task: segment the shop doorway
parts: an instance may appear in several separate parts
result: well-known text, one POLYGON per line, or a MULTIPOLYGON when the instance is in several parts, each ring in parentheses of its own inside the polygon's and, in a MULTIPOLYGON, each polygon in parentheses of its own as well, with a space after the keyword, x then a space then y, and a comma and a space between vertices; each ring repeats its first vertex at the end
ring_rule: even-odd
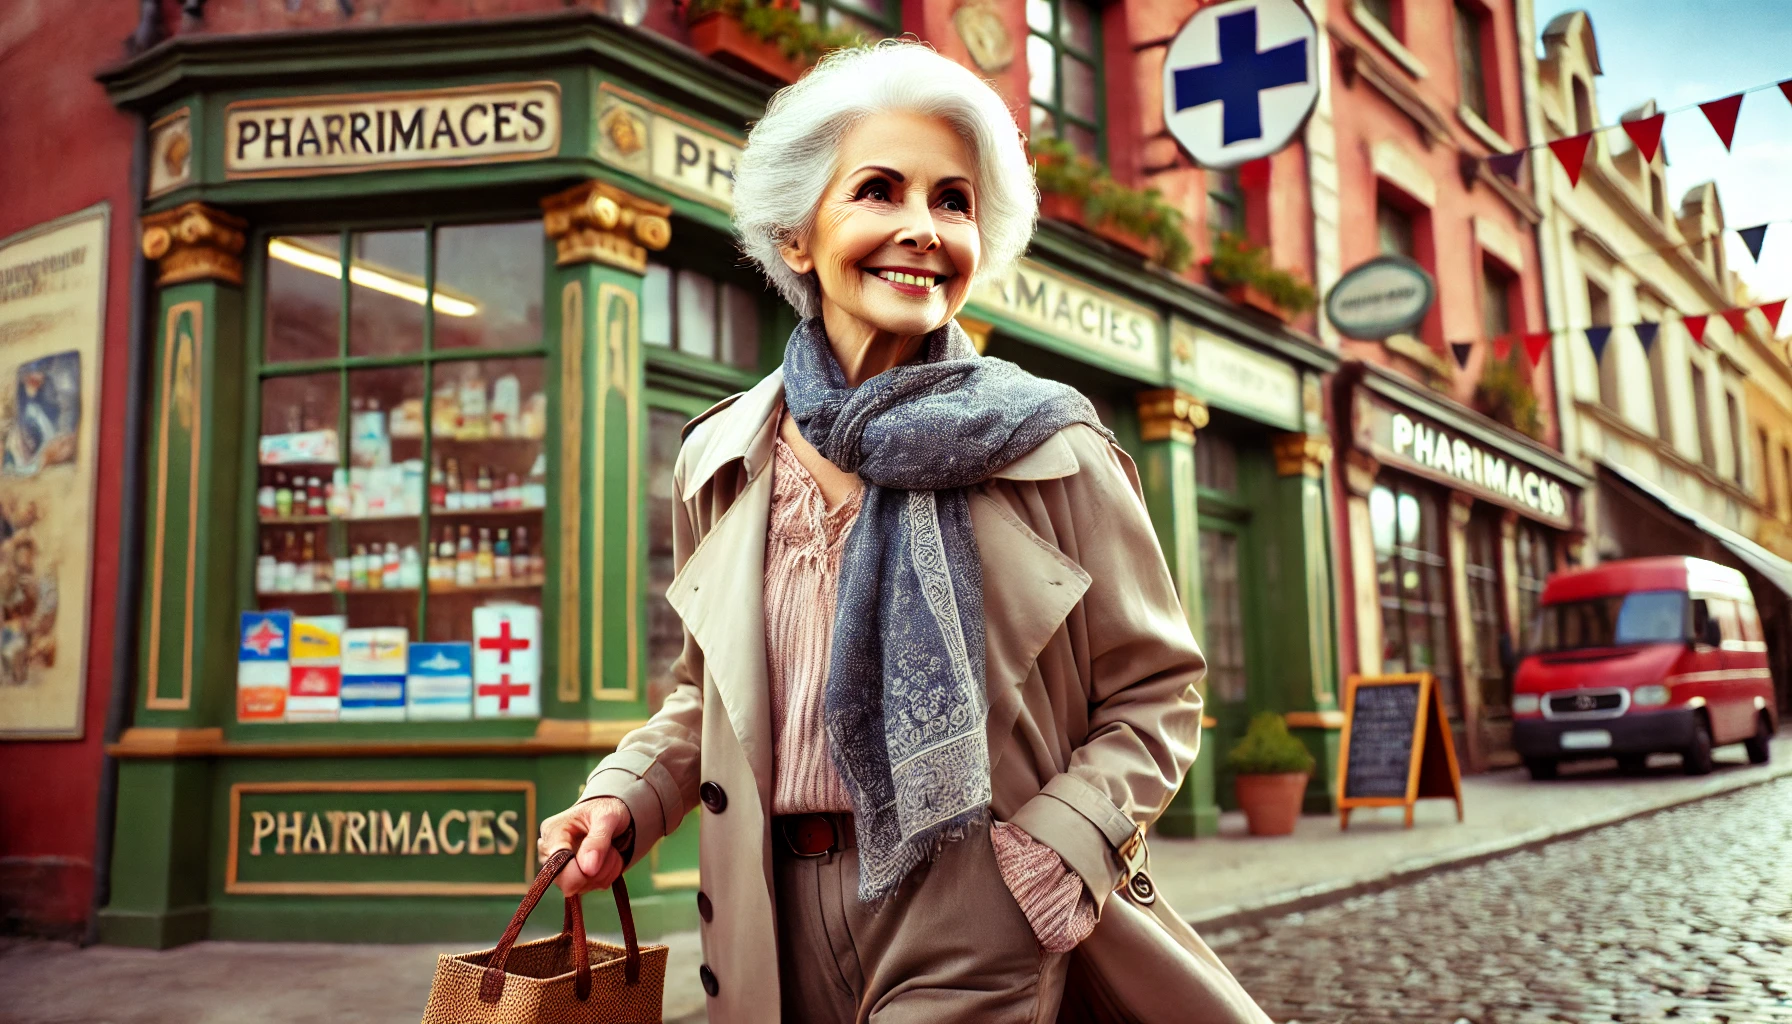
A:
POLYGON ((1478 744, 1472 747, 1480 762, 1476 768, 1517 763, 1511 744, 1511 725, 1509 659, 1502 653, 1511 650, 1512 632, 1506 621, 1502 564, 1502 510, 1482 502, 1473 509, 1466 531, 1466 573, 1470 615, 1475 637, 1473 664, 1466 666, 1481 707, 1473 727, 1477 732, 1478 744))
POLYGON ((1208 739, 1216 753, 1216 796, 1223 809, 1236 809, 1235 791, 1223 756, 1245 732, 1251 714, 1272 706, 1251 686, 1263 663, 1252 624, 1263 620, 1256 612, 1262 597, 1256 584, 1262 574, 1251 571, 1257 556, 1253 525, 1253 504, 1248 498, 1257 469, 1249 446, 1241 452, 1239 435, 1211 428, 1202 431, 1195 456, 1202 602, 1202 628, 1198 640, 1207 659, 1206 712, 1216 722, 1208 739))

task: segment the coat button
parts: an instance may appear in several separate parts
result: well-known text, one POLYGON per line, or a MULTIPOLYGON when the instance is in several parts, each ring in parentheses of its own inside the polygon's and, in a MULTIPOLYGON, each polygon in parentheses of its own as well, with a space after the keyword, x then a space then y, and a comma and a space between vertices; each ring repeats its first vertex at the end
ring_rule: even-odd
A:
POLYGON ((708 996, 713 997, 717 996, 719 986, 716 977, 706 963, 699 968, 701 984, 708 996))
POLYGON ((705 781, 700 787, 700 799, 704 806, 712 813, 718 814, 723 812, 727 805, 727 799, 724 789, 712 781, 705 781))
POLYGON ((699 914, 703 921, 707 923, 713 921, 713 905, 706 893, 699 891, 696 898, 699 914))

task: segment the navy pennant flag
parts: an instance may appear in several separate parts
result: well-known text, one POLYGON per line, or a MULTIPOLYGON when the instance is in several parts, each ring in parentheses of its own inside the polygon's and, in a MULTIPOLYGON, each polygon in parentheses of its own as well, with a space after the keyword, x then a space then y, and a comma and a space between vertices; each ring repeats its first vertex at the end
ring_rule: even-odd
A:
POLYGON ((1465 369, 1474 347, 1472 342, 1454 342, 1449 344, 1456 362, 1461 369, 1465 369))
POLYGON ((1603 353, 1607 346, 1612 328, 1608 325, 1588 327, 1585 332, 1590 346, 1597 362, 1602 361, 1603 353))
POLYGON ((1639 322, 1634 325, 1634 331, 1646 354, 1650 351, 1655 340, 1660 326, 1658 322, 1639 322))
POLYGON ((1487 157, 1487 163, 1490 169, 1513 184, 1518 184, 1518 177, 1526 153, 1525 149, 1514 152, 1487 157))
POLYGON ((1769 225, 1765 223, 1748 228, 1738 229, 1737 233, 1742 239, 1750 252, 1752 258, 1758 263, 1765 236, 1769 225))

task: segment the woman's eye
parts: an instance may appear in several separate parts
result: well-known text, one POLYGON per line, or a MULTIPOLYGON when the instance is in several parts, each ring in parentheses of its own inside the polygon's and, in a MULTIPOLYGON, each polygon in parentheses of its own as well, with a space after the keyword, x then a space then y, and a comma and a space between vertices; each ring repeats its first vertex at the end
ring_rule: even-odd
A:
POLYGON ((970 202, 965 194, 957 190, 949 190, 941 195, 938 205, 947 210, 959 213, 970 213, 970 202))
POLYGON ((855 195, 855 199, 863 200, 868 199, 880 202, 888 202, 891 198, 891 190, 889 184, 881 179, 874 179, 863 184, 855 195))

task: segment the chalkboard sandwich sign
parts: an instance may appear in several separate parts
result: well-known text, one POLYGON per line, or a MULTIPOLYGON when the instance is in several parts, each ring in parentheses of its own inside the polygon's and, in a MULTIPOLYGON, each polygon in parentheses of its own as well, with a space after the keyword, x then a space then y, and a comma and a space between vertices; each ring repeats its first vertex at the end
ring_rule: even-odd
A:
POLYGON ((1452 738, 1436 691, 1437 679, 1430 672, 1381 676, 1350 676, 1347 682, 1344 725, 1339 755, 1339 788, 1340 829, 1347 829, 1351 810, 1357 807, 1405 806, 1405 827, 1412 827, 1414 802, 1423 798, 1454 798, 1459 822, 1463 816, 1460 775, 1452 738))

